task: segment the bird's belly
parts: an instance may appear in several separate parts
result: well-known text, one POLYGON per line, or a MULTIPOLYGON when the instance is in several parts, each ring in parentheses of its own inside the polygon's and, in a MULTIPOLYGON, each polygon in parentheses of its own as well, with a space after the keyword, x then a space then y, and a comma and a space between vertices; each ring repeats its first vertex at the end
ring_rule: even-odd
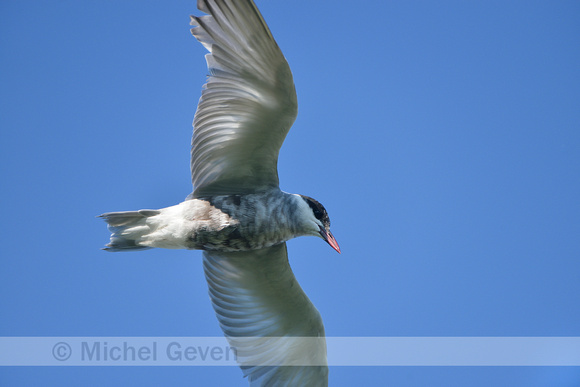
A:
POLYGON ((292 237, 280 232, 276 233, 268 232, 256 232, 252 230, 248 230, 244 231, 244 228, 239 226, 227 226, 219 230, 200 229, 189 235, 188 242, 188 248, 202 250, 231 252, 255 250, 275 245, 284 242, 292 237))
POLYGON ((292 213, 292 196, 275 191, 257 194, 216 196, 207 198, 190 200, 180 204, 180 218, 183 223, 178 227, 185 232, 179 234, 186 248, 191 249, 230 252, 256 250, 272 246, 284 242, 297 236, 286 214, 292 213))

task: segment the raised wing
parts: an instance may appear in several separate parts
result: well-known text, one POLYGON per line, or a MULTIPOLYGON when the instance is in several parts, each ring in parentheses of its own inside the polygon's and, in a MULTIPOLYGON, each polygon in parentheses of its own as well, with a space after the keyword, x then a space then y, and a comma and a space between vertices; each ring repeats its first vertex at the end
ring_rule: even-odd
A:
POLYGON ((251 386, 328 386, 328 369, 326 361, 326 345, 322 320, 319 313, 303 291, 294 276, 288 262, 286 243, 255 251, 228 253, 204 251, 204 269, 209 288, 210 297, 222 329, 231 345, 237 349, 237 358, 251 386))
POLYGON ((204 87, 193 124, 194 130, 192 141, 191 164, 192 179, 194 187, 193 198, 219 194, 240 194, 257 192, 278 186, 277 160, 280 148, 297 114, 297 100, 292 76, 289 66, 256 6, 251 0, 198 0, 198 8, 209 15, 200 17, 192 17, 192 33, 210 52, 206 57, 210 75, 204 87))

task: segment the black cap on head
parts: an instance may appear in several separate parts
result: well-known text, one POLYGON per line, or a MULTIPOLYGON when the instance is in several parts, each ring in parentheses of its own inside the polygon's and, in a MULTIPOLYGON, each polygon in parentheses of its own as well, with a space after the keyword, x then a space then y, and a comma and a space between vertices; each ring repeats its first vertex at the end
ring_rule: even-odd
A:
POLYGON ((328 227, 330 224, 330 220, 328 215, 327 212, 322 204, 316 200, 310 197, 303 195, 301 195, 308 204, 312 210, 316 218, 321 221, 324 225, 328 227))

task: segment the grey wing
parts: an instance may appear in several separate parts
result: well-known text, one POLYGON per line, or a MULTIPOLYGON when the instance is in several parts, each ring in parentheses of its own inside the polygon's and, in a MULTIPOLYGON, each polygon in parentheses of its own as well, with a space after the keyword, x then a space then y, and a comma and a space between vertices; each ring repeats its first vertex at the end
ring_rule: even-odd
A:
POLYGON ((292 76, 289 66, 256 6, 251 0, 198 0, 198 8, 209 15, 198 17, 192 16, 192 33, 210 53, 206 55, 210 75, 203 89, 193 123, 194 131, 192 140, 191 163, 192 180, 194 187, 193 197, 197 197, 221 194, 238 194, 251 193, 278 186, 277 160, 280 148, 297 114, 297 100, 292 76))
POLYGON ((210 297, 220 325, 231 345, 237 349, 237 358, 251 386, 328 386, 328 369, 326 359, 326 345, 322 320, 319 313, 298 284, 288 263, 286 243, 267 248, 245 252, 226 253, 204 251, 204 269, 209 288, 210 297))

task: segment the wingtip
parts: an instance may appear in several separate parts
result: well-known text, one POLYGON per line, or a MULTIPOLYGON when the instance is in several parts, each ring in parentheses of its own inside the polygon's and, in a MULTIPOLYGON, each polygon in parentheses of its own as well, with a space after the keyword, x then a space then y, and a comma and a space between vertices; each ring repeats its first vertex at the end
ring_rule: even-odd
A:
POLYGON ((210 13, 209 8, 207 5, 207 4, 206 0, 198 0, 197 3, 197 9, 204 13, 209 14, 210 13))
POLYGON ((190 22, 189 24, 193 26, 198 26, 199 24, 197 20, 197 17, 193 15, 188 16, 190 17, 190 22))

